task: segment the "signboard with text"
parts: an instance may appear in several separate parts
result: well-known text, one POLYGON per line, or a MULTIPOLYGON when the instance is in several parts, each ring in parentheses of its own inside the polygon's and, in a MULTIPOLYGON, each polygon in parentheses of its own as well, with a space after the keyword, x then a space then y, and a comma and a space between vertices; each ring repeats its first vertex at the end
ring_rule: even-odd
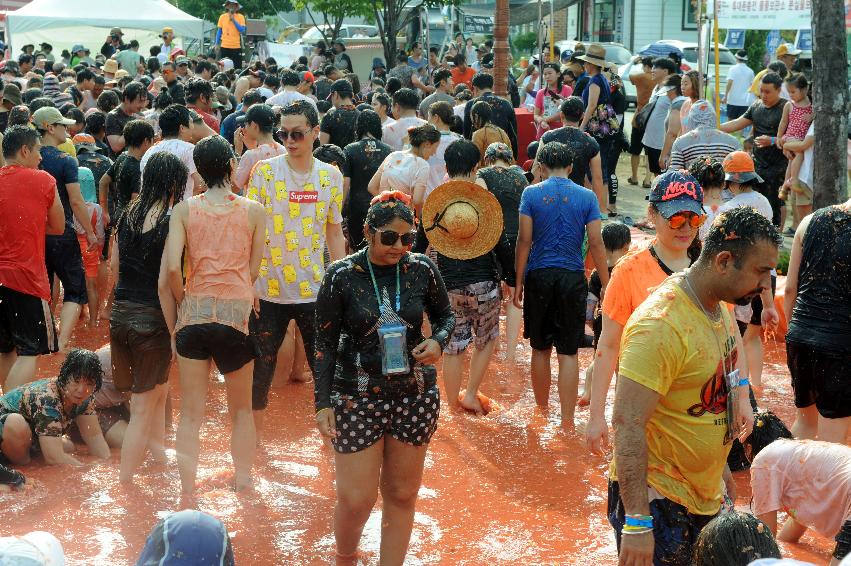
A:
POLYGON ((760 30, 790 30, 811 29, 811 0, 715 0, 718 5, 718 24, 720 28, 729 28, 760 30))
POLYGON ((724 44, 724 46, 733 51, 737 50, 744 49, 745 45, 745 40, 746 30, 740 29, 728 29, 724 44))

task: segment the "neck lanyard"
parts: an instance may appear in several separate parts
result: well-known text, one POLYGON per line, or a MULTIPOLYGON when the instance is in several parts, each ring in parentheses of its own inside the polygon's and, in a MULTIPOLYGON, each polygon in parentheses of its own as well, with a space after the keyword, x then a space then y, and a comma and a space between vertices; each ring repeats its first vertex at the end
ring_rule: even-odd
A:
MULTIPOLYGON (((367 262, 377 301, 380 314, 384 314, 384 309, 379 290, 372 266, 372 265, 367 253, 367 262)), ((397 314, 400 309, 400 274, 399 265, 397 262, 396 267, 396 291, 395 310, 397 314)))

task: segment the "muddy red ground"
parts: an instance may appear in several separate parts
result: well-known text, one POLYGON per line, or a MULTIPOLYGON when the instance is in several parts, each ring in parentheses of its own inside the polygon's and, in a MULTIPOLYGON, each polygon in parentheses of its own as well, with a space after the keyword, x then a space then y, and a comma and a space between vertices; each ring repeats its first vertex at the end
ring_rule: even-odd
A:
MULTIPOLYGON (((548 418, 535 413, 528 377, 528 347, 522 347, 517 364, 505 364, 499 352, 482 389, 502 406, 483 419, 444 411, 429 451, 408 564, 616 564, 616 552, 605 515, 606 461, 588 454, 577 439, 560 434, 556 411, 548 418)), ((273 432, 267 455, 259 456, 256 467, 257 494, 249 497, 237 496, 227 487, 231 477, 223 383, 212 375, 199 478, 200 508, 224 520, 232 536, 238 564, 328 564, 334 547, 331 520, 334 501, 332 451, 319 438, 312 424, 312 385, 289 384, 274 390, 267 420, 273 432)), ((0 496, 5 518, 1 534, 21 534, 34 529, 50 531, 62 540, 70 564, 133 564, 153 523, 178 505, 179 483, 172 450, 170 465, 164 469, 145 467, 133 489, 118 484, 118 453, 109 462, 93 464, 82 470, 31 465, 23 469, 30 485, 25 493, 0 496)), ((767 384, 763 403, 791 423, 790 389, 781 344, 767 344, 767 384)), ((784 545, 785 554, 822 565, 828 561, 832 542, 822 537, 807 535, 799 545, 784 545)), ((377 507, 367 526, 362 547, 376 563, 381 516, 377 507)), ((74 343, 94 349, 107 341, 107 330, 85 331, 80 328, 74 343)), ((749 475, 737 473, 738 507, 747 509, 750 496, 749 475)), ((58 357, 41 364, 40 376, 56 375, 58 357)), ((180 408, 177 370, 172 375, 176 411, 180 408)), ((587 418, 587 410, 578 410, 577 421, 587 418)), ((589 360, 589 351, 582 351, 583 367, 589 360)), ((552 406, 557 407, 554 387, 552 406)))

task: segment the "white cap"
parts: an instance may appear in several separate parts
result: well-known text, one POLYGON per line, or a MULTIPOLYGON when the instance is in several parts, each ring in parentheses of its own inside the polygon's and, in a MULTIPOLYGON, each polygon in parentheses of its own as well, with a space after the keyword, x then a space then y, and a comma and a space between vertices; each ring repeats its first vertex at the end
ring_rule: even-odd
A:
POLYGON ((65 566, 64 552, 61 543, 54 535, 43 531, 34 531, 19 537, 6 537, 0 538, 0 566, 65 566))
POLYGON ((225 57, 218 61, 218 65, 222 68, 222 70, 226 71, 230 70, 234 68, 234 64, 232 60, 229 58, 225 57))

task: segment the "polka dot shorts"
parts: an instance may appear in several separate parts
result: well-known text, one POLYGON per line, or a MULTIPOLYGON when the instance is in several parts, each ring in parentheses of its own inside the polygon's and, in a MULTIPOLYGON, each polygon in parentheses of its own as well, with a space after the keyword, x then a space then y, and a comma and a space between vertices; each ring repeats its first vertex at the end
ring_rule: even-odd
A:
POLYGON ((440 407, 440 394, 436 385, 420 394, 414 394, 386 399, 345 395, 335 396, 333 401, 336 424, 336 437, 331 440, 336 451, 342 453, 353 453, 369 447, 388 434, 398 441, 417 446, 427 444, 436 430, 440 407))

